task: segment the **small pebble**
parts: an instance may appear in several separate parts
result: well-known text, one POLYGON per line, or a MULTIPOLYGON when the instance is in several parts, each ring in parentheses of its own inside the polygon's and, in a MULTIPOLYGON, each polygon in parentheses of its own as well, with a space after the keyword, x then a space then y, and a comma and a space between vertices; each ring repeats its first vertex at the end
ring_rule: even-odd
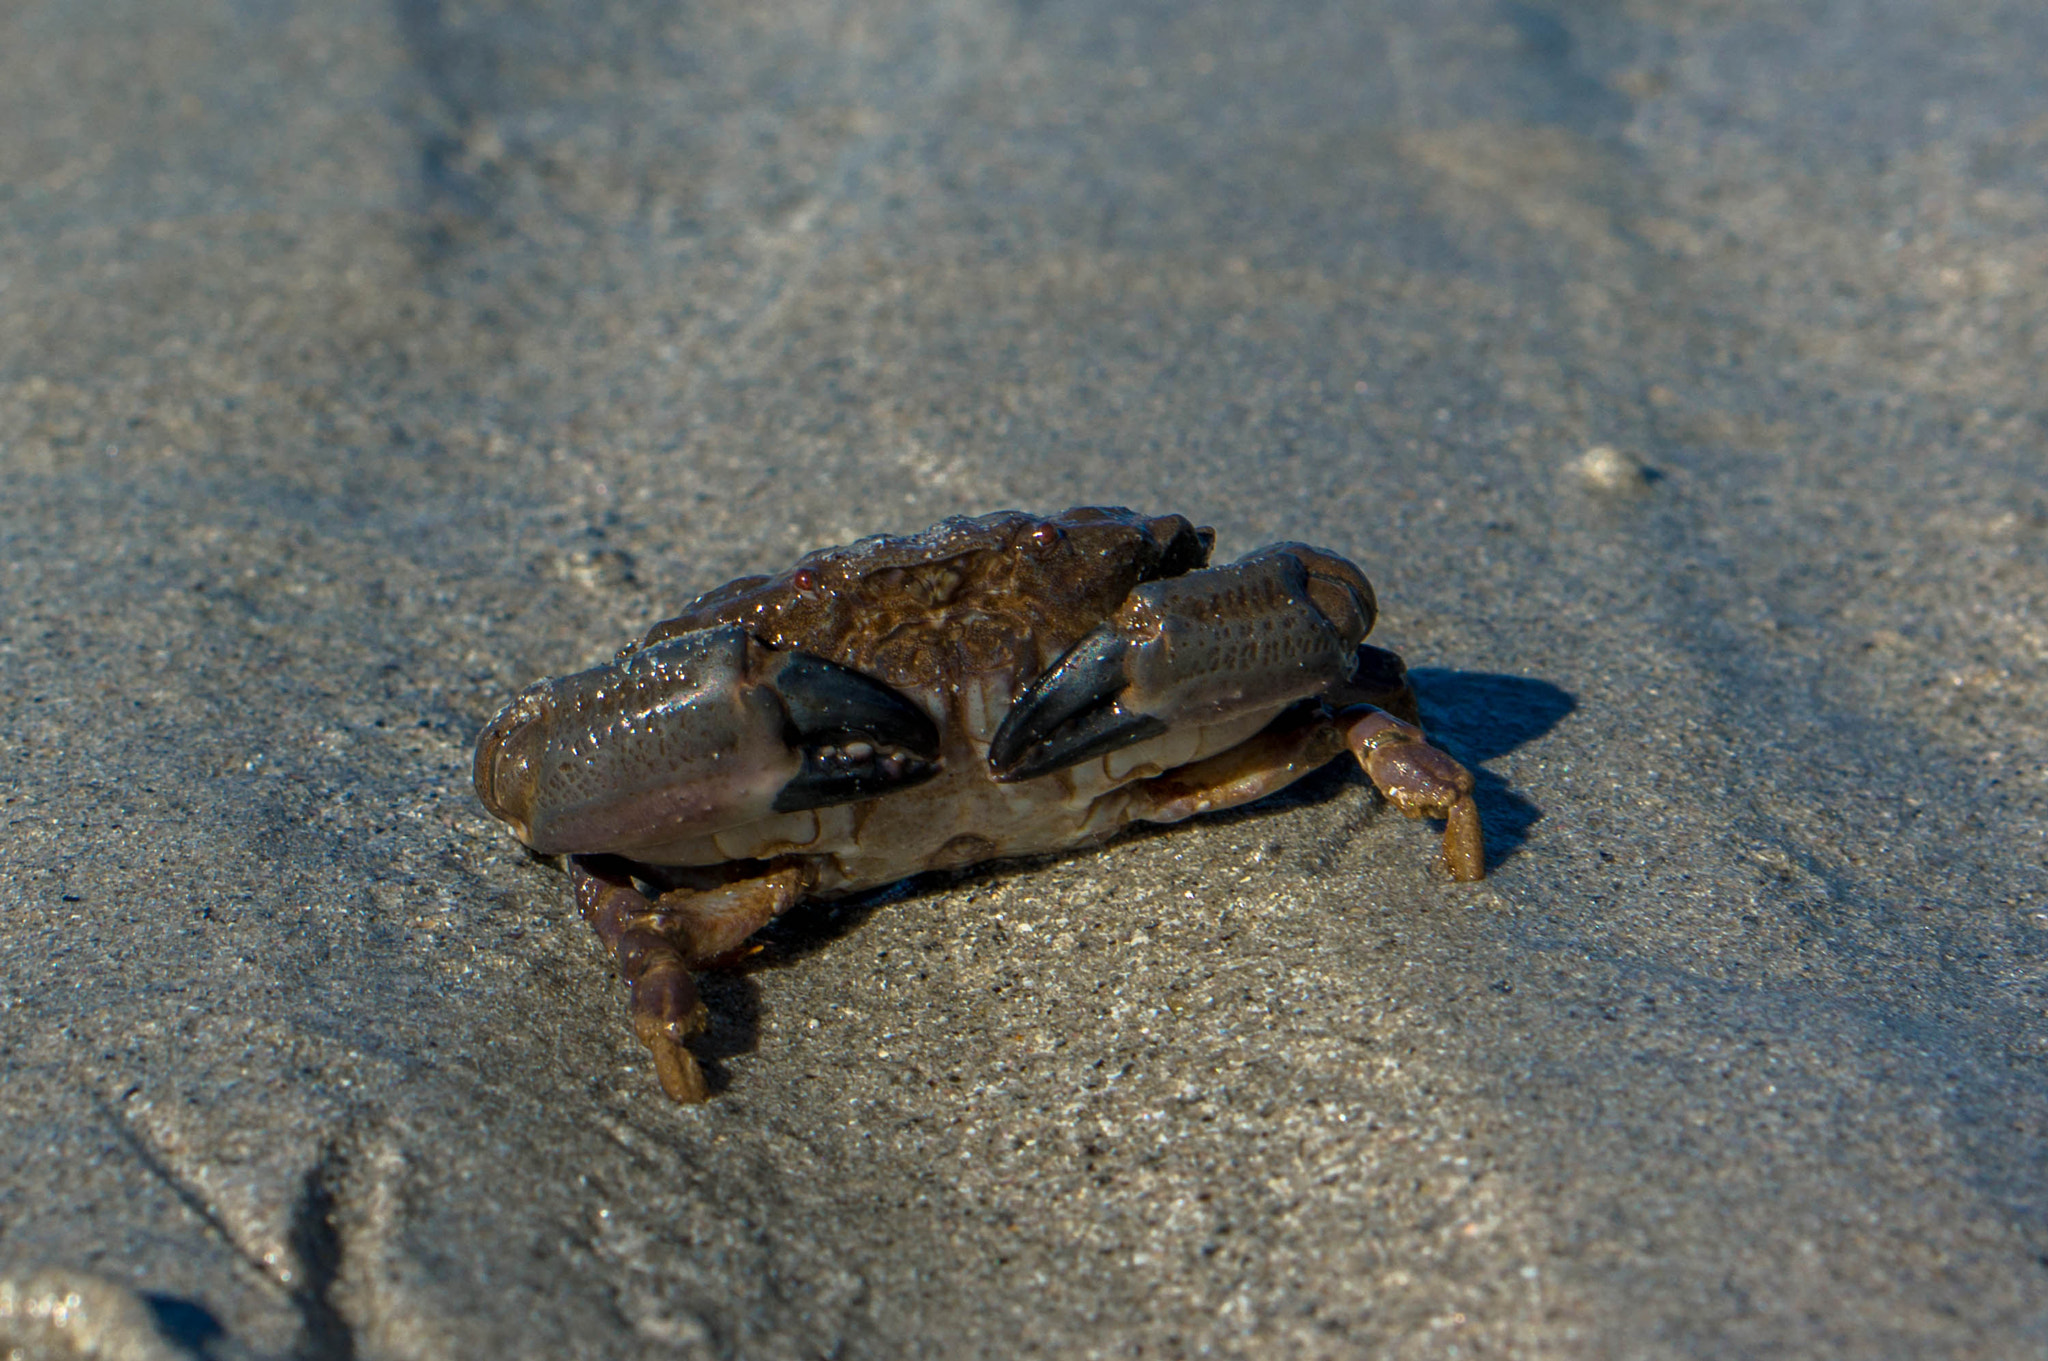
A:
POLYGON ((1599 491, 1624 494, 1638 492, 1646 488, 1649 480, 1646 467, 1631 455, 1608 445, 1597 445, 1586 450, 1571 466, 1588 485, 1599 491))

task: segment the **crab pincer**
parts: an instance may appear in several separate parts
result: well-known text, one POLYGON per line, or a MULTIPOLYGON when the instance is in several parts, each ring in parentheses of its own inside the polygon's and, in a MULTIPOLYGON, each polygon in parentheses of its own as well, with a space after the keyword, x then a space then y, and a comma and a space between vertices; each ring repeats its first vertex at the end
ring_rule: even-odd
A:
MULTIPOLYGON (((1080 640, 1024 691, 989 744, 989 765, 997 781, 1027 780, 1145 741, 1178 724, 1224 721, 1243 713, 1271 713, 1304 700, 1348 698, 1363 693, 1413 706, 1398 658, 1360 643, 1374 621, 1375 599, 1363 575, 1342 558, 1299 544, 1281 544, 1230 565, 1139 586, 1112 618, 1080 640)), ((1428 743, 1419 727, 1369 704, 1348 704, 1327 719, 1389 802, 1407 816, 1445 819, 1444 865, 1455 880, 1477 880, 1484 875, 1483 842, 1469 773, 1446 753, 1428 743)), ((1316 750, 1314 734, 1291 721, 1287 746, 1316 750)), ((1247 793, 1270 786, 1235 781, 1247 793)), ((1222 792, 1202 806, 1225 806, 1222 792)), ((1182 793, 1167 807, 1180 808, 1189 795, 1182 793)))
POLYGON ((989 766, 998 781, 1023 781, 1144 740, 1176 724, 1213 723, 1252 713, 1276 712, 1297 700, 1318 696, 1353 675, 1359 643, 1372 624, 1376 610, 1370 586, 1356 568, 1329 554, 1297 544, 1282 543, 1233 564, 1139 585, 1111 618, 1082 638, 1024 690, 989 744, 989 766))
POLYGON ((740 627, 728 627, 698 631, 628 652, 617 662, 530 685, 485 730, 478 740, 474 780, 482 802, 538 852, 616 853, 653 859, 680 827, 736 825, 778 814, 847 803, 914 786, 938 774, 939 732, 924 710, 884 683, 810 653, 767 649, 740 627))

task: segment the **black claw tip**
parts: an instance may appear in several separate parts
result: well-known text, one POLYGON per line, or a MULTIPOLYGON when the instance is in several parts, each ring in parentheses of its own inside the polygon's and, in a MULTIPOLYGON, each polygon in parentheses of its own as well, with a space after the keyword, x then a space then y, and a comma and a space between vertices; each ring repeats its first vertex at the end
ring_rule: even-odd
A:
POLYGON ((1072 647, 1050 669, 1025 688, 990 742, 988 761, 993 777, 1002 783, 1030 779, 1135 743, 1165 730, 1165 723, 1152 715, 1127 710, 1116 701, 1128 683, 1124 668, 1128 645, 1110 632, 1096 631, 1072 647))
POLYGON ((789 812, 832 806, 880 796, 922 783, 939 774, 940 766, 896 753, 864 761, 838 760, 828 748, 825 755, 807 752, 804 770, 782 787, 771 804, 775 812, 789 812))
POLYGON ((991 749, 991 772, 998 781, 1006 783, 1039 777, 1139 742, 1166 731, 1167 724, 1152 715, 1128 712, 1113 703, 1089 711, 1065 724, 1047 740, 1030 745, 1007 762, 998 764, 991 749))
POLYGON ((865 741, 878 748, 900 748, 925 761, 936 761, 939 754, 939 735, 935 723, 925 711, 895 689, 871 677, 810 654, 790 653, 773 679, 795 733, 796 744, 808 747, 828 744, 838 746, 865 741))
POLYGON ((940 743, 937 727, 928 714, 905 696, 880 681, 811 654, 791 653, 775 674, 774 685, 789 717, 789 743, 804 755, 804 769, 778 792, 772 804, 775 811, 788 812, 835 805, 873 797, 929 780, 939 772, 940 743))

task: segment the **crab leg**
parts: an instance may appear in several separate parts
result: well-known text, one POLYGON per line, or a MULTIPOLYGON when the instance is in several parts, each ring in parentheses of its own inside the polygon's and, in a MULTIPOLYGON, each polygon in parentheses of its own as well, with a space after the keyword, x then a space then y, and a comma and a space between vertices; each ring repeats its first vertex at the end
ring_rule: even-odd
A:
POLYGON ((1483 832, 1472 793, 1473 777, 1454 759, 1429 743, 1420 728, 1367 704, 1340 709, 1334 720, 1346 744, 1373 782, 1397 810, 1412 818, 1444 818, 1443 863, 1453 878, 1462 881, 1479 881, 1485 874, 1483 832))
POLYGON ((1302 778, 1345 750, 1342 734, 1319 713, 1302 722, 1280 721, 1232 748, 1117 791, 1131 795, 1130 816, 1133 820, 1168 823, 1253 802, 1302 778))
POLYGON ((1229 750, 1118 791, 1131 797, 1130 816, 1135 820, 1165 823, 1249 803, 1287 786, 1348 748, 1393 807, 1411 817, 1445 818, 1443 864, 1454 880, 1473 881, 1484 876, 1483 832, 1472 797, 1473 778, 1454 759, 1427 742, 1420 729, 1370 705, 1352 705, 1331 716, 1322 713, 1301 721, 1279 722, 1229 750))
POLYGON ((635 885, 625 863, 610 857, 574 856, 569 863, 579 909, 615 956, 620 976, 631 988, 631 1012, 635 1034, 650 1051, 664 1092, 679 1103, 701 1102, 710 1094, 704 1076, 685 1042, 705 1029, 709 1019, 690 972, 731 956, 754 932, 795 903, 807 887, 801 867, 787 866, 712 889, 678 889, 651 900, 635 885))

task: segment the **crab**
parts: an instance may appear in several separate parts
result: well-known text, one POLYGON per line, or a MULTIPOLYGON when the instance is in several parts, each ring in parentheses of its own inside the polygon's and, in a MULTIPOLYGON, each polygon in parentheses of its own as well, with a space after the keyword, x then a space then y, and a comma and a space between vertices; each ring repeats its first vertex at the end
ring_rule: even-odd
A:
POLYGON ((1364 641, 1378 611, 1370 582, 1349 560, 1299 543, 1271 544, 1222 567, 1208 565, 1215 534, 1179 515, 1143 516, 1122 508, 1080 507, 1046 518, 1012 510, 810 553, 780 575, 740 578, 701 597, 605 665, 527 686, 480 733, 473 768, 478 797, 536 853, 566 856, 576 900, 630 988, 632 1025, 669 1097, 703 1101, 710 1090, 688 1043, 708 1022, 692 973, 744 958, 751 935, 801 900, 856 894, 921 873, 1096 845, 1133 823, 1167 823, 1256 801, 1349 751, 1391 806, 1410 817, 1443 819, 1442 864, 1454 880, 1484 876, 1483 839, 1468 771, 1424 738, 1402 660, 1364 641))

